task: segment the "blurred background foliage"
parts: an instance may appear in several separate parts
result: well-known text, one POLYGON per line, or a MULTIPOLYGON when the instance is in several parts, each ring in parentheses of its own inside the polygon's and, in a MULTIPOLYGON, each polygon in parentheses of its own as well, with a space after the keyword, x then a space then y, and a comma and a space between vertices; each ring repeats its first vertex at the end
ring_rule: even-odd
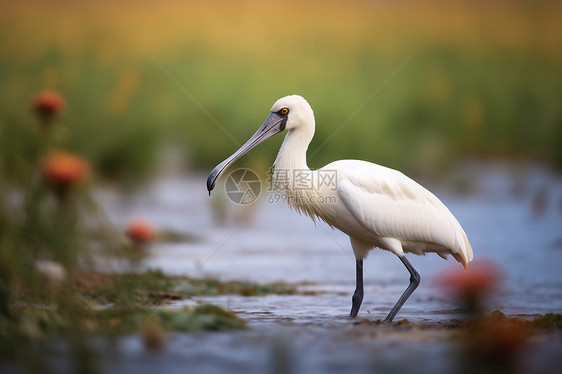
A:
MULTIPOLYGON (((220 123, 241 144, 258 128, 275 99, 296 92, 308 99, 316 113, 317 131, 309 150, 309 165, 315 169, 334 159, 357 157, 415 173, 441 172, 461 157, 533 159, 562 167, 562 49, 562 5, 554 1, 400 1, 396 2, 276 1, 113 1, 98 0, 77 2, 55 1, 0 2, 0 152, 2 159, 2 178, 15 179, 29 158, 33 121, 29 108, 30 100, 38 90, 51 89, 62 93, 70 103, 54 134, 59 145, 78 151, 91 161, 98 177, 131 186, 157 171, 160 149, 175 149, 185 164, 207 172, 239 146, 216 123, 220 123)), ((266 168, 273 162, 281 136, 241 161, 266 168)))

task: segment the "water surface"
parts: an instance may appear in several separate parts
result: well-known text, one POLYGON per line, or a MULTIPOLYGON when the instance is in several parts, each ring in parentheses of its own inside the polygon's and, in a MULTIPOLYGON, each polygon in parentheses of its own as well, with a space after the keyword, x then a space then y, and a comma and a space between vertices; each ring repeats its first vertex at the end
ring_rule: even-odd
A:
MULTIPOLYGON (((121 225, 132 215, 142 215, 152 220, 158 228, 189 234, 194 240, 178 243, 161 243, 151 247, 150 254, 136 269, 158 268, 167 273, 232 280, 301 283, 300 289, 318 292, 313 295, 271 295, 260 297, 246 297, 234 295, 196 297, 176 302, 169 307, 178 308, 203 302, 217 304, 235 311, 248 322, 248 330, 219 333, 171 334, 164 352, 147 355, 138 336, 126 337, 118 340, 120 358, 106 360, 103 365, 107 372, 124 373, 183 372, 276 373, 302 372, 307 374, 353 372, 451 373, 459 368, 458 349, 449 329, 387 328, 370 323, 384 318, 408 284, 409 274, 396 256, 384 251, 373 250, 365 262, 365 296, 358 320, 348 318, 355 277, 355 262, 348 239, 345 235, 321 223, 315 224, 280 204, 267 204, 266 199, 245 209, 226 203, 221 204, 207 196, 204 174, 187 178, 164 178, 133 199, 125 200, 116 194, 101 191, 100 196, 115 223, 121 225)), ((433 189, 459 220, 471 241, 475 259, 488 259, 500 265, 504 274, 503 289, 488 303, 489 309, 500 309, 508 315, 531 315, 562 311, 562 184, 560 177, 540 168, 521 170, 503 166, 480 167, 470 167, 462 178, 471 182, 471 193, 463 195, 452 193, 450 188, 433 189)), ((423 282, 396 317, 433 326, 459 318, 457 307, 434 283, 438 275, 452 267, 462 272, 462 267, 454 261, 445 261, 434 254, 408 257, 421 276, 423 282)), ((557 333, 536 339, 519 358, 520 364, 534 372, 551 373, 562 364, 558 353, 562 344, 562 335, 557 333)), ((224 196, 218 185, 214 199, 224 196)))
MULTIPOLYGON (((195 241, 186 243, 163 243, 154 246, 140 268, 158 268, 169 274, 183 274, 194 277, 214 277, 224 280, 245 280, 259 282, 311 283, 314 290, 321 291, 323 295, 312 298, 279 297, 272 303, 268 297, 255 300, 250 298, 222 297, 204 300, 228 306, 237 311, 266 310, 281 318, 297 315, 319 316, 324 313, 335 317, 347 314, 354 286, 355 272, 354 260, 348 236, 321 223, 314 224, 309 218, 300 216, 283 204, 268 204, 265 198, 249 207, 236 206, 228 201, 223 201, 224 211, 215 209, 215 215, 227 217, 221 226, 213 216, 213 206, 217 207, 216 198, 226 199, 220 185, 209 199, 205 187, 205 175, 183 179, 163 179, 131 201, 123 204, 118 196, 104 193, 103 198, 115 223, 122 224, 130 215, 139 214, 148 217, 159 227, 193 235, 195 241)), ((502 293, 490 301, 490 308, 499 308, 507 314, 539 314, 562 311, 562 278, 560 270, 562 259, 562 183, 559 177, 541 169, 532 169, 524 177, 508 168, 480 167, 469 176, 473 182, 473 193, 464 196, 452 193, 450 189, 437 189, 436 193, 455 215, 464 228, 473 247, 475 260, 486 259, 501 265, 505 276, 502 293), (536 201, 538 194, 543 194, 546 201, 544 210, 538 211, 536 201)), ((409 274, 394 254, 374 249, 365 262, 365 296, 360 315, 382 319, 409 283, 409 274)), ((456 308, 435 285, 437 276, 450 267, 463 268, 454 261, 445 261, 434 254, 423 256, 409 255, 410 261, 422 276, 422 283, 401 311, 399 318, 432 321, 451 318, 456 308)))

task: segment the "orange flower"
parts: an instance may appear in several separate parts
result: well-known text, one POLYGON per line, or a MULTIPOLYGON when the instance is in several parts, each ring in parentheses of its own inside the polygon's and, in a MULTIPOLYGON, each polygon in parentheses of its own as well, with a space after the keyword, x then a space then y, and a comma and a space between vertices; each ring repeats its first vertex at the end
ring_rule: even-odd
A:
POLYGON ((133 218, 127 225, 126 234, 133 243, 138 245, 141 244, 146 244, 152 242, 155 238, 156 232, 152 224, 147 220, 143 218, 133 218))
POLYGON ((438 279, 438 283, 447 293, 463 302, 469 306, 476 306, 485 298, 498 289, 502 279, 502 273, 498 266, 494 263, 489 261, 479 261, 474 263, 465 271, 456 271, 450 270, 441 275, 438 279))
POLYGON ((90 169, 88 162, 84 159, 71 153, 61 151, 57 151, 48 155, 43 162, 42 173, 45 180, 51 185, 57 189, 64 191, 83 182, 88 178, 90 169))
POLYGON ((46 123, 50 123, 55 118, 66 108, 66 102, 64 98, 58 93, 54 91, 43 91, 37 94, 32 103, 32 108, 42 122, 46 123))

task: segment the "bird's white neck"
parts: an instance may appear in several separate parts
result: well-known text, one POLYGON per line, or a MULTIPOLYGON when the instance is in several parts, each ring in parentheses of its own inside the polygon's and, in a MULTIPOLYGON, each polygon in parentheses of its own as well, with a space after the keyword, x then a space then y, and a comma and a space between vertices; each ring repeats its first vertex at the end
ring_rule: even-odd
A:
POLYGON ((301 128, 293 130, 289 130, 279 151, 274 164, 276 170, 309 170, 306 159, 306 154, 309 144, 312 139, 315 130, 307 131, 301 128))
POLYGON ((310 126, 289 131, 280 149, 274 164, 274 172, 272 178, 272 185, 276 191, 284 194, 285 199, 291 207, 295 209, 300 213, 306 215, 316 222, 316 217, 329 223, 333 215, 333 208, 328 204, 319 204, 317 195, 318 191, 314 176, 315 171, 310 171, 307 165, 306 158, 306 152, 314 134, 314 127, 310 126))

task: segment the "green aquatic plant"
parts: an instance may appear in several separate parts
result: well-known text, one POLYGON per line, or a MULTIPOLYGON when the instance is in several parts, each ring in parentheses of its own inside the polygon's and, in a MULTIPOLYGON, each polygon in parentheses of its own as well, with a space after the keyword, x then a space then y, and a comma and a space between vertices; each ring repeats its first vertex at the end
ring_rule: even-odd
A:
POLYGON ((533 320, 533 325, 539 328, 544 329, 562 329, 562 314, 556 313, 548 313, 538 317, 533 320))

